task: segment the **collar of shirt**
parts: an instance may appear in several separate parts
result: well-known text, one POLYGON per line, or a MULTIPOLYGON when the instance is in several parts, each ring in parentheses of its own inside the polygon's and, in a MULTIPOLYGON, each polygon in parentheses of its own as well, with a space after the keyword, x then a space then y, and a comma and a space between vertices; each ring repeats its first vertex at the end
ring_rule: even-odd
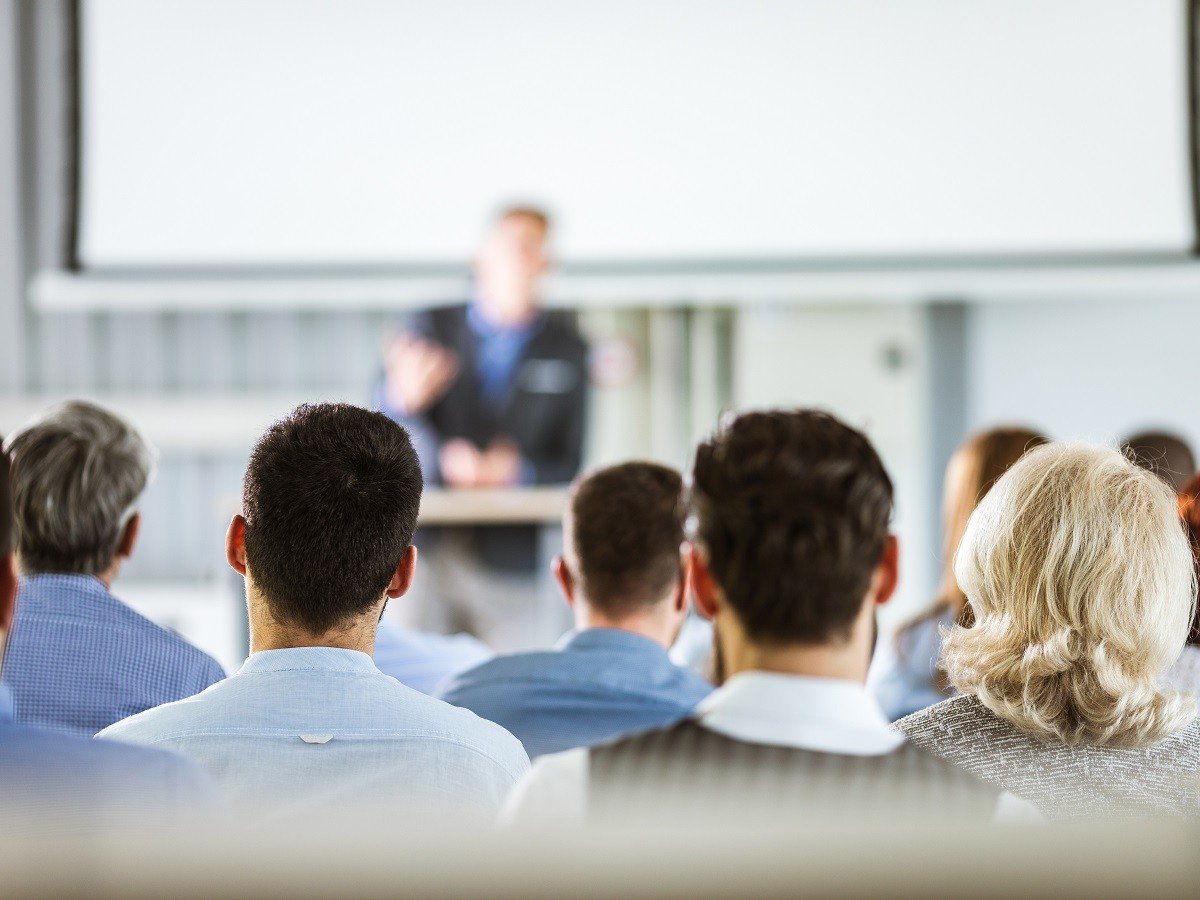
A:
POLYGON ((695 715, 704 726, 730 737, 748 742, 796 747, 821 752, 855 755, 878 755, 890 752, 904 742, 903 734, 891 727, 878 705, 862 685, 843 679, 808 677, 756 671, 736 674, 698 706, 695 715))
POLYGON ((72 594, 109 597, 111 595, 107 586, 96 576, 87 574, 43 572, 20 576, 20 587, 23 592, 51 590, 56 587, 69 588, 72 594))
POLYGON ((246 660, 236 674, 258 674, 304 670, 370 675, 381 675, 370 655, 358 651, 331 647, 298 647, 254 652, 246 660))
POLYGON ((12 724, 15 719, 15 708, 13 696, 9 688, 0 682, 0 724, 12 724))
POLYGON ((607 652, 623 652, 647 655, 659 655, 669 659, 667 650, 654 640, 643 635, 621 629, 606 627, 595 627, 578 630, 573 630, 566 633, 555 646, 555 650, 572 650, 577 651, 600 650, 607 652))

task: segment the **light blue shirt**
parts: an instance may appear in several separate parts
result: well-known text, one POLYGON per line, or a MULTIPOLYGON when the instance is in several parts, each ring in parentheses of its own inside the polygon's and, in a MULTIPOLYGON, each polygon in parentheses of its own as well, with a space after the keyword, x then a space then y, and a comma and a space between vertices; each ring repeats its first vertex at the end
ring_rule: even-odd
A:
POLYGON ((144 748, 116 746, 14 722, 13 694, 0 682, 0 832, 6 837, 30 837, 62 839, 68 834, 106 835, 126 828, 197 827, 201 819, 219 809, 217 787, 195 764, 175 755, 144 748))
POLYGON ((422 694, 381 673, 367 654, 344 649, 312 647, 265 651, 252 654, 236 674, 193 697, 141 713, 105 729, 98 737, 174 750, 197 761, 214 778, 234 808, 253 817, 339 810, 434 812, 440 815, 495 815, 515 781, 528 769, 528 760, 518 740, 498 726, 422 694))
POLYGON ((147 709, 196 694, 226 676, 220 664, 178 635, 150 621, 112 595, 100 580, 90 575, 46 573, 21 578, 15 621, 4 658, 4 677, 14 696, 17 721, 90 738, 108 725, 147 709))
POLYGON ((381 672, 424 694, 432 694, 437 685, 450 675, 491 658, 494 654, 487 645, 468 634, 445 635, 400 627, 385 620, 379 623, 373 655, 376 665, 381 672))
POLYGON ((665 648, 645 636, 610 628, 594 628, 568 633, 554 650, 503 655, 454 676, 438 689, 437 696, 502 725, 522 740, 530 757, 598 744, 633 732, 661 727, 685 718, 714 688, 699 676, 672 663, 665 648))
POLYGON ((897 636, 894 651, 894 658, 872 687, 878 701, 891 722, 939 703, 953 695, 954 691, 944 692, 939 685, 939 664, 942 648, 941 629, 954 626, 955 614, 948 610, 939 615, 919 622, 897 636))

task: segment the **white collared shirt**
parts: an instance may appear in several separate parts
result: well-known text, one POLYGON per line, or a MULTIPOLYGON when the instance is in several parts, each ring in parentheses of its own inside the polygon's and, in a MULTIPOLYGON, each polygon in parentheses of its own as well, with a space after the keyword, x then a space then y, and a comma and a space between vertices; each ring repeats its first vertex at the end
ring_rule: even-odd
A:
MULTIPOLYGON (((704 726, 731 738, 756 743, 786 746, 822 752, 865 756, 889 753, 905 742, 903 734, 891 727, 875 700, 860 683, 842 679, 812 677, 753 671, 735 675, 697 707, 694 716, 704 726)), ((508 800, 503 817, 505 821, 523 823, 583 820, 586 812, 589 756, 586 748, 542 757, 518 784, 508 800)))

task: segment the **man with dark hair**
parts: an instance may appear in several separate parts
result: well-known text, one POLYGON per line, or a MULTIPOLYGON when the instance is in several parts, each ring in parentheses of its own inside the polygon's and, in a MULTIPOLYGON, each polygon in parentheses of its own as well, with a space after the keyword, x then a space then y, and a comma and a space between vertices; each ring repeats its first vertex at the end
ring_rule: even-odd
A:
POLYGON ((574 484, 564 521, 565 551, 554 563, 554 575, 575 618, 576 626, 554 649, 501 656, 451 678, 437 695, 501 725, 522 740, 530 757, 593 744, 684 718, 713 689, 704 679, 671 663, 667 651, 676 638, 687 613, 687 578, 681 556, 683 533, 681 502, 682 480, 678 472, 659 464, 633 462, 596 471, 574 484))
POLYGON ((759 822, 772 816, 851 816, 864 811, 905 814, 969 812, 987 816, 995 805, 995 793, 928 755, 912 749, 889 723, 864 687, 871 652, 875 607, 889 599, 897 582, 898 546, 889 529, 893 501, 891 482, 868 438, 826 413, 803 410, 747 413, 731 421, 697 450, 693 471, 691 572, 696 604, 713 622, 725 682, 686 721, 603 746, 544 758, 513 794, 511 813, 518 818, 608 817, 715 817, 759 822))
POLYGON ((148 711, 107 728, 99 737, 171 748, 193 757, 212 773, 231 800, 251 814, 356 805, 420 807, 445 813, 494 811, 528 763, 519 742, 501 728, 406 687, 379 672, 371 658, 377 624, 388 600, 403 597, 411 583, 418 553, 412 545, 423 482, 416 455, 404 430, 384 415, 345 405, 302 406, 269 429, 252 452, 244 481, 242 513, 234 517, 227 535, 227 559, 246 582, 252 653, 237 674, 193 698, 148 711))
MULTIPOLYGON (((542 308, 537 285, 550 266, 548 247, 550 221, 546 213, 527 205, 504 208, 490 226, 474 262, 474 280, 469 302, 420 312, 409 319, 391 344, 375 396, 375 406, 403 424, 413 435, 428 483, 462 489, 565 484, 575 477, 581 464, 587 396, 587 347, 569 313, 542 308)), ((411 628, 445 632, 464 627, 500 651, 549 646, 565 628, 559 608, 536 590, 537 530, 531 525, 443 528, 423 536, 436 581, 427 597, 419 594, 397 617, 411 628)))
MULTIPOLYGON (((214 809, 217 798, 216 785, 193 764, 172 754, 143 748, 113 746, 15 722, 13 696, 6 684, 0 683, 0 834, 62 839, 64 835, 111 835, 114 829, 140 829, 185 824, 214 809)), ((9 456, 0 451, 0 658, 13 622, 18 595, 12 546, 13 526, 9 456)))
POLYGON ((154 450, 136 430, 114 413, 88 402, 72 401, 52 407, 10 438, 17 555, 22 578, 17 616, 7 653, 6 673, 20 721, 86 737, 137 712, 196 694, 226 676, 215 660, 174 633, 145 618, 112 594, 112 586, 137 545, 141 527, 138 503, 153 474, 154 450))

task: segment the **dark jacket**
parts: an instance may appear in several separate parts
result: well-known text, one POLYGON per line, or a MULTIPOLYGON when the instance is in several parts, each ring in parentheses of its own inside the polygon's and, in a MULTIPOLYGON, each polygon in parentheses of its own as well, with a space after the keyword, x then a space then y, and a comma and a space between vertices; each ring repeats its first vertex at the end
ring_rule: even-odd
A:
MULTIPOLYGON (((517 364, 509 394, 497 405, 485 398, 475 366, 477 336, 468 321, 466 304, 419 313, 409 322, 408 329, 453 351, 461 361, 458 377, 444 395, 420 416, 407 420, 435 457, 425 462, 427 482, 432 485, 441 483, 435 453, 443 442, 457 438, 467 439, 482 450, 499 437, 513 441, 530 468, 533 485, 567 484, 578 473, 582 458, 588 382, 587 345, 575 327, 572 314, 558 311, 545 312, 517 364)), ((537 562, 537 530, 522 526, 493 526, 472 529, 473 543, 484 564, 511 571, 532 571, 537 562)))

